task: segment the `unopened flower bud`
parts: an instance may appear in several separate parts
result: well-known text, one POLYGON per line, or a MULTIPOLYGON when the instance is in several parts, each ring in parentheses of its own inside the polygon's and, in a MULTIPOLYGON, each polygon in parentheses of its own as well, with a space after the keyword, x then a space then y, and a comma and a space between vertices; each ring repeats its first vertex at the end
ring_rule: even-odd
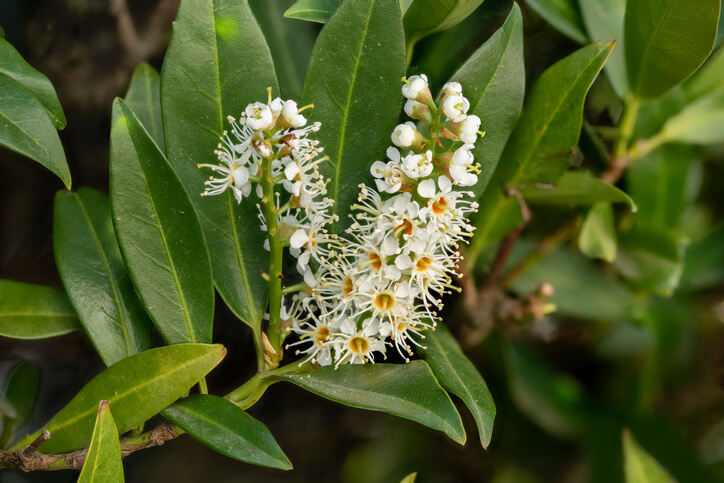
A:
POLYGON ((440 102, 442 103, 448 97, 452 95, 462 95, 462 87, 460 83, 454 82, 447 82, 443 87, 440 94, 440 102))
POLYGON ((247 126, 253 130, 258 131, 262 131, 270 128, 273 124, 274 120, 274 116, 269 106, 260 102, 256 102, 247 106, 245 110, 247 126))
POLYGON ((421 133, 416 130, 415 125, 411 122, 406 122, 408 123, 398 125, 394 130, 391 137, 394 144, 399 147, 405 148, 409 148, 422 142, 424 138, 421 133))
POLYGON ((404 85, 402 87, 402 92, 403 96, 410 100, 413 100, 425 104, 429 102, 432 97, 428 85, 427 77, 423 74, 411 76, 409 79, 403 78, 404 85))
POLYGON ((413 100, 408 100, 405 105, 404 109, 407 115, 412 118, 418 120, 425 122, 429 124, 433 121, 430 109, 427 105, 421 103, 413 100))
POLYGON ((470 106, 469 101, 461 95, 450 95, 444 100, 442 105, 443 111, 446 117, 454 122, 462 122, 465 118, 467 112, 470 106))

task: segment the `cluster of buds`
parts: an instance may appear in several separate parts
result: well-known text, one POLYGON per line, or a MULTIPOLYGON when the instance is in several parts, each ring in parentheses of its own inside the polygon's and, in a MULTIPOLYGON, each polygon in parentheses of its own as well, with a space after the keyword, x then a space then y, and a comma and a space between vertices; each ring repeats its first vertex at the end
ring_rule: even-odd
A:
POLYGON ((433 101, 425 75, 419 75, 406 80, 401 92, 408 100, 404 112, 422 123, 420 131, 411 121, 397 126, 392 135, 393 146, 387 150, 388 162, 377 161, 370 167, 378 189, 362 184, 352 223, 345 239, 339 238, 333 249, 329 249, 313 273, 305 279, 307 287, 292 298, 291 310, 284 312, 300 340, 286 347, 297 346, 299 352, 320 365, 374 362, 376 357, 385 357, 387 346, 393 346, 404 359, 409 360, 413 345, 421 346, 425 329, 435 329, 443 295, 459 289, 452 284, 460 258, 459 243, 467 241, 474 230, 466 216, 477 209, 472 193, 455 190, 455 186, 469 186, 478 181, 471 151, 477 138, 480 118, 466 114, 470 104, 461 94, 461 86, 456 83, 446 84, 437 104, 433 101), (408 150, 404 156, 398 148, 408 150))

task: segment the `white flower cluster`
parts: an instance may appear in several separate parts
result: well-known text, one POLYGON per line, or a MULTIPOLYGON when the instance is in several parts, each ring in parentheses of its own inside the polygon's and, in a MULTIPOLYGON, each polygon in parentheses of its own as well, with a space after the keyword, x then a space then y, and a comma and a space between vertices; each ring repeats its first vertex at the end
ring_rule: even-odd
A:
MULTIPOLYGON (((433 100, 424 74, 406 80, 401 92, 408 100, 404 112, 420 122, 421 131, 411 122, 397 126, 392 135, 393 144, 408 151, 405 155, 392 146, 387 150, 388 162, 376 161, 371 168, 378 190, 361 184, 354 222, 347 231, 349 239, 337 239, 315 258, 315 270, 305 271, 306 289, 294 295, 290 310, 283 309, 282 318, 288 321, 301 340, 286 347, 297 346, 305 358, 321 365, 374 362, 376 354, 385 355, 387 346, 392 344, 407 361, 412 353, 411 344, 421 346, 422 331, 435 326, 443 294, 459 289, 451 284, 459 260, 458 243, 467 241, 474 229, 465 216, 477 209, 477 203, 468 199, 473 193, 453 190, 454 186, 470 186, 477 182, 478 165, 474 165, 471 151, 477 138, 480 118, 466 114, 470 103, 461 95, 461 86, 456 83, 445 84, 437 105, 433 100)), ((307 265, 309 259, 299 256, 299 264, 307 265)))

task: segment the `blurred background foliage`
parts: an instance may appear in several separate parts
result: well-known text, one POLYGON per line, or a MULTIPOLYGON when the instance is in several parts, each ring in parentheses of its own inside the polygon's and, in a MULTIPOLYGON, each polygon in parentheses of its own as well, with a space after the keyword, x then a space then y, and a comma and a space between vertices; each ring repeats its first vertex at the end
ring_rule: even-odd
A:
MULTIPOLYGON (((700 145, 668 144, 637 160, 617 183, 639 207, 635 214, 622 204, 613 208, 618 230, 618 253, 611 264, 589 259, 577 247, 588 209, 532 203, 533 217, 507 263, 504 290, 524 297, 546 282, 555 290, 544 302, 556 304, 557 311, 532 322, 526 320, 484 328, 482 336, 461 298, 449 301, 446 320, 489 385, 498 410, 491 446, 484 452, 471 434, 465 448, 425 428, 391 416, 339 406, 291 386, 274 386, 249 413, 265 422, 296 467, 288 474, 239 463, 204 449, 191 438, 180 438, 160 448, 134 454, 124 462, 127 481, 342 481, 351 483, 398 481, 415 470, 421 482, 490 481, 497 483, 623 481, 632 461, 652 465, 651 455, 680 481, 708 481, 713 473, 724 476, 724 259, 724 144, 700 145)), ((35 67, 51 79, 69 121, 60 134, 76 186, 91 186, 107 193, 110 111, 113 98, 124 95, 136 64, 146 62, 160 70, 178 0, 4 0, 0 5, 0 24, 8 41, 35 67)), ((52 173, 2 148, 0 172, 0 278, 61 287, 52 251, 53 196, 63 185, 52 173)), ((51 418, 103 365, 83 333, 75 332, 58 339, 26 342, 0 338, 0 377, 6 397, 26 402, 27 414, 15 415, 14 422, 34 428, 51 418)), ((526 87, 548 67, 588 41, 585 18, 574 0, 521 2, 525 25, 526 87)), ((458 26, 420 40, 409 70, 427 74, 435 91, 504 22, 513 1, 488 0, 458 26)), ((282 17, 293 0, 249 0, 272 50, 284 95, 300 100, 306 67, 320 25, 282 17)), ((606 76, 600 75, 587 97, 583 134, 573 163, 600 173, 606 169, 610 135, 621 114, 623 104, 606 76)), ((724 58, 724 50, 718 48, 694 80, 641 107, 633 138, 649 138, 706 90, 724 88, 715 68, 705 77, 707 66, 724 58)), ((255 359, 250 331, 218 302, 214 340, 230 348, 227 357, 208 382, 225 391, 249 375, 255 359)), ((35 474, 3 471, 0 482, 76 481, 74 472, 35 474)), ((497 250, 489 246, 472 269, 483 280, 497 250)), ((466 429, 475 427, 471 416, 461 407, 466 429)))

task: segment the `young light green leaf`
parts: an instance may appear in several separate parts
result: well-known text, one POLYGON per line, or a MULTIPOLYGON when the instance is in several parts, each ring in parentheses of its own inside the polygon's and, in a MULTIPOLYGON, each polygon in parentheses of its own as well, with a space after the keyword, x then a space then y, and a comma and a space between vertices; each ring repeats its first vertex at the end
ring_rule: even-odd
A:
MULTIPOLYGON (((5 412, 5 426, 0 432, 0 448, 5 448, 8 438, 28 422, 33 413, 36 403, 40 382, 40 372, 37 366, 29 361, 22 360, 11 368, 6 377, 2 390, 2 398, 10 408, 13 414, 9 414, 0 407, 0 412, 5 412)), ((0 414, 0 423, 3 418, 0 414)))
MULTIPOLYGON (((579 7, 575 0, 527 0, 526 4, 532 8, 542 17, 555 28, 562 33, 580 44, 586 44, 588 39, 579 7)), ((603 40, 614 40, 612 39, 600 39, 603 40)))
POLYGON ((636 286, 647 291, 656 293, 663 296, 671 296, 678 285, 683 269, 683 264, 685 244, 682 240, 667 229, 650 227, 644 228, 640 227, 620 236, 619 248, 614 265, 621 274, 636 286))
POLYGON ((228 129, 227 116, 238 117, 249 103, 267 100, 267 87, 271 87, 274 95, 280 91, 273 62, 263 35, 245 0, 201 0, 181 2, 162 72, 161 101, 167 156, 182 182, 201 220, 209 252, 215 254, 211 259, 215 285, 225 302, 238 317, 253 328, 259 327, 266 306, 268 285, 259 275, 259 271, 269 269, 269 255, 262 247, 266 236, 261 231, 254 202, 237 203, 230 190, 222 196, 200 197, 210 172, 197 168, 197 163, 216 163, 215 150, 222 132, 228 129))
MULTIPOLYGON (((179 344, 157 348, 130 356, 114 364, 88 382, 65 407, 44 426, 53 435, 39 450, 46 454, 67 452, 86 447, 91 438, 98 401, 107 399, 113 412, 116 425, 121 434, 151 418, 184 394, 222 360, 227 350, 221 345, 193 344, 179 344)), ((40 430, 34 434, 29 435, 12 447, 17 449, 30 443, 40 434, 40 430)))
POLYGON ((160 92, 160 77, 157 71, 153 67, 143 61, 135 69, 126 93, 124 99, 134 112, 157 145, 162 152, 165 152, 163 133, 163 127, 161 115, 160 92))
POLYGON ((13 79, 4 74, 0 73, 0 104, 0 144, 41 164, 59 177, 69 190, 71 186, 71 177, 63 149, 56 129, 48 113, 39 100, 29 91, 13 79))
POLYGON ((534 186, 521 189, 520 192, 527 201, 534 204, 566 205, 570 206, 591 204, 599 202, 626 203, 630 206, 632 211, 636 211, 636 206, 633 200, 624 192, 613 185, 593 176, 588 171, 566 171, 554 188, 534 186))
POLYGON ((278 75, 282 94, 284 98, 300 99, 303 93, 304 78, 317 32, 316 26, 308 23, 302 23, 283 18, 283 13, 286 7, 293 4, 293 0, 282 0, 270 2, 266 0, 250 0, 250 6, 260 24, 263 33, 269 45, 278 75))
POLYGON ((683 85, 684 91, 689 99, 692 100, 724 87, 724 49, 720 48, 704 63, 702 67, 691 76, 683 85))
POLYGON ((604 69, 616 93, 621 99, 625 99, 629 92, 628 80, 626 73, 624 38, 624 22, 626 6, 626 0, 585 0, 580 2, 581 13, 590 39, 594 41, 608 41, 615 40, 616 44, 604 69))
POLYGON ((54 125, 58 129, 63 129, 66 125, 66 119, 56 93, 51 83, 47 77, 28 64, 9 42, 0 38, 0 72, 11 78, 20 84, 39 100, 50 117, 54 125))
POLYGON ((456 26, 476 10, 484 0, 449 0, 445 1, 433 0, 415 0, 408 8, 404 16, 404 28, 407 46, 408 63, 411 59, 412 50, 416 42, 429 35, 456 26))
POLYGON ((477 115, 481 120, 481 130, 487 133, 484 139, 477 143, 475 148, 472 152, 476 160, 481 163, 481 171, 478 175, 478 183, 471 188, 477 197, 483 192, 493 174, 508 139, 521 113, 525 89, 525 80, 523 56, 523 20, 518 5, 514 4, 504 25, 469 58, 450 80, 460 83, 465 90, 465 96, 470 102, 469 114, 477 115))
POLYGON ((343 0, 297 0, 290 8, 285 11, 284 17, 321 23, 326 23, 332 15, 341 4, 343 0))
POLYGON ((147 311, 164 339, 171 344, 186 342, 211 342, 214 305, 214 294, 209 259, 198 219, 185 191, 177 176, 135 115, 123 100, 117 98, 113 106, 110 157, 110 185, 113 220, 121 250, 130 275, 147 311))
POLYGON ((336 370, 331 366, 324 367, 314 372, 306 374, 297 374, 291 373, 274 376, 275 378, 293 383, 313 393, 336 402, 354 407, 370 410, 382 411, 417 422, 433 429, 442 431, 457 443, 464 444, 466 437, 459 414, 446 392, 441 388, 427 364, 423 361, 414 361, 407 364, 388 364, 342 365, 336 370))
POLYGON ((623 445, 625 468, 626 483, 670 483, 672 479, 653 457, 640 447, 628 430, 623 431, 623 445))
POLYGON ((252 464, 289 471, 293 467, 265 425, 250 416, 246 412, 227 400, 213 395, 194 395, 180 400, 164 410, 162 414, 196 439, 218 452, 232 458, 252 464))
POLYGON ((430 333, 425 340, 426 348, 417 350, 429 365, 433 373, 444 389, 460 397, 472 413, 477 424, 480 440, 483 447, 487 448, 491 438, 496 409, 495 404, 484 380, 473 364, 465 355, 455 339, 447 328, 443 325, 439 325, 435 331, 430 333))
POLYGON ((60 290, 50 287, 23 283, 7 280, 0 280, 0 336, 18 339, 41 339, 63 335, 81 328, 75 313, 65 293, 60 290))
POLYGON ((404 477, 400 482, 401 483, 414 483, 416 479, 417 473, 418 472, 413 472, 404 477))
POLYGON ((404 43, 400 10, 397 2, 390 0, 360 0, 343 4, 322 30, 315 44, 307 74, 304 92, 304 104, 314 103, 315 107, 308 115, 311 121, 321 121, 322 125, 316 136, 330 160, 320 165, 320 172, 332 181, 327 185, 328 196, 336 201, 329 213, 340 217, 333 231, 340 232, 350 225, 350 206, 356 202, 361 182, 371 183, 370 167, 375 160, 381 158, 390 144, 390 136, 400 116, 403 98, 400 94, 401 78, 405 72, 404 43))
POLYGON ((583 389, 578 381, 569 375, 557 372, 537 356, 520 346, 507 343, 504 349, 505 365, 510 387, 510 391, 517 407, 540 426, 553 434, 563 437, 579 435, 584 428, 584 421, 586 410, 583 389))
POLYGON ((109 407, 108 401, 102 399, 99 406, 92 437, 87 456, 77 483, 123 483, 124 479, 120 441, 118 431, 109 407))
POLYGON ((578 243, 581 252, 589 258, 597 258, 611 263, 616 258, 617 246, 617 240, 614 222, 612 207, 610 202, 596 202, 589 210, 584 220, 579 234, 578 243))
POLYGON ((653 99, 661 96, 695 72, 709 55, 714 45, 720 9, 720 0, 701 0, 694 2, 687 0, 639 0, 628 2, 625 18, 625 49, 626 65, 631 92, 640 99, 653 99))
POLYGON ((514 293, 523 294, 529 293, 542 283, 550 283, 555 291, 549 301, 556 305, 556 313, 596 321, 616 322, 628 319, 637 309, 638 302, 632 291, 619 279, 603 272, 592 262, 572 248, 561 247, 526 270, 511 284, 514 293))
POLYGON ((680 142, 694 144, 716 144, 724 142, 724 86, 699 98, 687 106, 680 112, 668 120, 660 133, 649 141, 656 145, 671 142, 680 142))
POLYGON ((581 130, 583 103, 587 92, 611 51, 613 44, 594 43, 581 49, 558 62, 544 72, 532 88, 520 118, 504 150, 497 168, 480 201, 480 209, 475 221, 477 227, 470 252, 473 259, 484 247, 502 237, 522 221, 521 209, 516 197, 508 190, 517 190, 533 183, 555 184, 566 170, 576 146, 581 130))
POLYGON ((112 222, 110 205, 107 196, 90 188, 81 188, 77 193, 60 191, 56 194, 53 233, 53 239, 56 263, 68 295, 79 316, 80 321, 104 363, 108 366, 129 355, 151 348, 152 325, 131 283, 118 247, 112 222))

